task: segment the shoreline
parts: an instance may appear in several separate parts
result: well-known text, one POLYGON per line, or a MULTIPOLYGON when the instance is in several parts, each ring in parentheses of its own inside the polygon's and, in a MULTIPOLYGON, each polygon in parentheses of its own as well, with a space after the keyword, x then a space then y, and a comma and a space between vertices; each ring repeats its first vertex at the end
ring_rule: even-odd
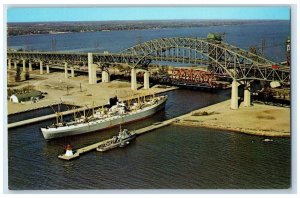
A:
POLYGON ((194 127, 216 129, 225 131, 242 133, 250 135, 262 136, 269 137, 285 137, 289 138, 291 136, 290 129, 290 109, 288 108, 271 106, 259 104, 254 104, 250 107, 244 107, 242 102, 238 110, 230 110, 230 99, 222 102, 209 106, 196 110, 192 112, 181 117, 180 121, 172 124, 177 125, 194 127))
POLYGON ((290 133, 288 132, 274 132, 266 131, 251 129, 236 128, 226 127, 225 128, 220 126, 212 125, 207 125, 203 124, 203 125, 188 123, 173 123, 173 125, 177 125, 191 127, 203 128, 214 129, 220 130, 228 132, 242 133, 250 135, 253 135, 267 137, 275 137, 290 138, 290 133))
MULTIPOLYGON (((137 97, 139 95, 159 94, 178 89, 174 86, 164 86, 156 85, 146 90, 145 90, 141 84, 138 84, 138 90, 131 90, 131 86, 130 82, 114 80, 108 83, 103 83, 101 82, 96 84, 90 85, 88 81, 88 76, 84 75, 79 75, 75 77, 71 77, 65 78, 64 73, 62 72, 53 72, 46 74, 39 74, 39 70, 33 70, 31 74, 31 79, 27 81, 17 83, 17 86, 11 87, 11 89, 19 89, 29 84, 34 87, 34 89, 47 93, 44 98, 35 103, 29 101, 21 103, 13 103, 6 99, 6 111, 7 115, 12 115, 24 112, 38 109, 54 105, 64 103, 62 104, 72 105, 80 107, 89 106, 100 106, 105 105, 110 98, 116 96, 120 99, 124 100, 137 97), (67 91, 66 86, 70 87, 68 93, 67 91)), ((13 74, 8 73, 8 84, 14 84, 13 74)))
MULTIPOLYGON (((30 33, 24 34, 10 35, 6 35, 9 37, 27 36, 46 35, 64 34, 69 33, 82 33, 101 32, 122 31, 127 31, 152 30, 156 30, 173 29, 194 28, 219 27, 228 26, 248 25, 259 24, 263 24, 272 22, 276 22, 287 21, 285 20, 272 20, 264 19, 262 20, 234 20, 233 19, 234 23, 229 22, 228 24, 210 24, 212 25, 203 24, 199 25, 183 26, 178 25, 178 26, 158 27, 153 27, 133 28, 129 27, 122 29, 115 29, 111 28, 86 31, 81 31, 60 32, 56 32, 30 33)), ((166 20, 170 22, 173 20, 166 20)), ((195 21, 191 20, 189 21, 193 22, 195 21)), ((155 21, 161 21, 159 20, 154 20, 155 21)), ((153 20, 149 20, 149 21, 153 21, 153 20)), ((233 20, 229 20, 227 21, 231 21, 233 20)))

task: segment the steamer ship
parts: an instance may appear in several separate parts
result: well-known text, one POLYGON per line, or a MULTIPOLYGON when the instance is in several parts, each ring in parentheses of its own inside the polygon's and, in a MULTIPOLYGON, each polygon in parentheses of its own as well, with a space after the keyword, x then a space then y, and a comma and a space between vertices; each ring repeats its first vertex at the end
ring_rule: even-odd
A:
POLYGON ((103 108, 100 110, 93 111, 92 116, 82 116, 79 118, 75 118, 71 121, 67 122, 57 122, 51 125, 41 128, 42 133, 45 139, 50 139, 81 134, 92 132, 131 122, 139 120, 150 116, 163 109, 165 105, 167 98, 166 94, 163 96, 154 96, 148 99, 144 98, 143 100, 138 97, 138 101, 131 104, 131 103, 126 104, 115 98, 115 100, 110 100, 108 107, 103 108))

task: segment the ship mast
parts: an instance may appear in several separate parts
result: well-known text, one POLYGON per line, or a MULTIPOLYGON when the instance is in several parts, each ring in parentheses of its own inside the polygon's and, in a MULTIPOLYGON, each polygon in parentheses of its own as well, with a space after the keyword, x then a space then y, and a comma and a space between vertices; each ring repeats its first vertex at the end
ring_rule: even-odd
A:
POLYGON ((130 107, 130 103, 131 103, 130 99, 128 99, 127 102, 128 109, 130 107))
POLYGON ((60 106, 58 103, 58 112, 56 112, 56 124, 58 125, 60 121, 62 124, 63 120, 63 115, 60 111, 60 106))
POLYGON ((94 119, 94 102, 93 100, 92 107, 92 116, 94 119))
POLYGON ((63 114, 60 112, 56 112, 56 122, 57 126, 58 124, 63 122, 63 114))
POLYGON ((75 107, 72 108, 74 112, 73 118, 75 122, 76 119, 76 108, 75 107))
POLYGON ((56 123, 58 126, 58 121, 59 117, 58 112, 56 112, 56 123))
POLYGON ((84 114, 84 120, 86 117, 85 110, 85 108, 83 112, 84 114))

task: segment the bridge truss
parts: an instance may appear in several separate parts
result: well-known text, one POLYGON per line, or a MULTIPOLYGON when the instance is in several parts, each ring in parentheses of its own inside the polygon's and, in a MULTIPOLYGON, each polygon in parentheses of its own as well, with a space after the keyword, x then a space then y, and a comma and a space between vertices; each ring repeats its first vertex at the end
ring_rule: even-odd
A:
POLYGON ((182 63, 188 63, 198 65, 207 65, 213 73, 220 75, 228 75, 232 78, 238 80, 252 80, 279 81, 283 83, 290 83, 290 68, 287 66, 283 66, 276 63, 265 58, 239 48, 226 43, 208 39, 192 38, 184 38, 176 37, 174 38, 163 38, 151 40, 141 44, 134 46, 123 51, 120 53, 143 56, 152 60, 159 61, 166 61, 182 63))
MULTIPOLYGON (((239 81, 244 80, 253 80, 276 81, 288 84, 290 83, 290 68, 287 66, 283 66, 276 63, 265 58, 226 43, 208 39, 198 38, 186 38, 176 37, 174 38, 163 38, 151 40, 129 48, 118 53, 93 53, 93 59, 94 63, 125 63, 132 67, 142 66, 146 66, 152 62, 165 62, 188 63, 190 64, 208 66, 211 71, 216 75, 227 76, 239 81)), ((7 52, 7 58, 12 59, 23 59, 36 61, 67 62, 71 62, 73 63, 80 62, 87 63, 87 53, 47 52, 7 52)))

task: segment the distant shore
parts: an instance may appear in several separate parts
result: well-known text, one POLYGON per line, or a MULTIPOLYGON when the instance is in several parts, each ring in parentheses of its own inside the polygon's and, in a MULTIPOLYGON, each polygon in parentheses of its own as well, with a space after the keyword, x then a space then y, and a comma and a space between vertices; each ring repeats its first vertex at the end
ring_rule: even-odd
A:
POLYGON ((35 35, 46 34, 60 34, 60 32, 69 33, 92 32, 118 31, 122 31, 158 29, 165 29, 174 28, 178 29, 183 28, 198 28, 218 26, 229 26, 255 24, 260 24, 287 21, 285 20, 134 20, 132 21, 94 21, 84 22, 80 21, 66 22, 27 22, 11 23, 7 23, 7 33, 8 37, 19 36, 35 35))
POLYGON ((174 125, 179 125, 188 126, 210 128, 229 131, 238 132, 248 134, 261 136, 276 137, 290 137, 290 108, 271 106, 259 104, 254 104, 250 107, 243 107, 243 102, 240 106, 238 110, 230 110, 230 100, 222 102, 192 112, 183 117, 174 125))

